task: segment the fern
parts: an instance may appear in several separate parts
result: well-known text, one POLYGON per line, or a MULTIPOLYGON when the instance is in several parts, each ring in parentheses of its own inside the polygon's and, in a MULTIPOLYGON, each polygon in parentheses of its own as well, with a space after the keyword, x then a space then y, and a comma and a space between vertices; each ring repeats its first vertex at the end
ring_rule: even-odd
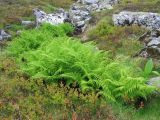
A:
POLYGON ((43 43, 43 42, 52 40, 53 38, 57 37, 61 37, 65 36, 73 31, 73 27, 71 25, 67 24, 62 24, 58 26, 52 26, 49 24, 45 24, 43 25, 38 29, 28 30, 24 30, 21 34, 21 35, 11 42, 8 48, 7 49, 7 50, 9 54, 17 57, 18 56, 24 52, 30 51, 31 50, 35 50, 39 48, 43 43))
MULTIPOLYGON (((135 60, 131 60, 122 56, 112 59, 109 56, 108 52, 97 50, 95 45, 91 42, 83 44, 77 39, 69 37, 66 35, 72 31, 72 27, 67 24, 63 24, 59 26, 51 26, 47 24, 37 29, 24 31, 21 36, 17 38, 9 44, 8 50, 9 54, 17 58, 17 61, 23 71, 30 75, 33 80, 35 79, 44 80, 49 84, 52 83, 59 83, 59 81, 64 80, 66 83, 66 85, 70 85, 74 83, 78 84, 83 92, 94 92, 107 100, 115 101, 119 100, 124 101, 126 97, 129 99, 135 99, 140 96, 145 98, 155 89, 147 85, 146 82, 147 78, 143 76, 143 72, 137 65, 133 64, 135 60)), ((152 62, 150 61, 146 65, 145 72, 147 76, 152 70, 152 62)))

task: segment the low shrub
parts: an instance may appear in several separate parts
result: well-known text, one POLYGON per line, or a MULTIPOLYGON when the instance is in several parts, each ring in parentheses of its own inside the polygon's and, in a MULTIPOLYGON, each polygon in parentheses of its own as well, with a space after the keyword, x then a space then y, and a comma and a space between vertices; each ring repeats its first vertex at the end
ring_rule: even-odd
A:
POLYGON ((88 37, 91 39, 103 38, 104 37, 109 34, 110 34, 110 35, 114 33, 116 29, 115 28, 115 27, 109 24, 108 21, 103 20, 99 22, 93 29, 89 31, 88 37))
POLYGON ((109 107, 104 101, 98 100, 97 96, 93 93, 91 93, 88 95, 79 94, 77 90, 68 88, 69 87, 60 87, 56 85, 47 86, 47 88, 46 89, 41 80, 37 82, 26 79, 25 80, 23 76, 17 74, 13 77, 11 77, 5 73, 2 74, 6 74, 0 77, 0 119, 37 119, 57 119, 55 120, 65 119, 63 120, 71 119, 74 114, 80 119, 90 119, 98 117, 101 119, 109 118, 111 112, 109 107), (106 114, 106 111, 110 113, 106 114))

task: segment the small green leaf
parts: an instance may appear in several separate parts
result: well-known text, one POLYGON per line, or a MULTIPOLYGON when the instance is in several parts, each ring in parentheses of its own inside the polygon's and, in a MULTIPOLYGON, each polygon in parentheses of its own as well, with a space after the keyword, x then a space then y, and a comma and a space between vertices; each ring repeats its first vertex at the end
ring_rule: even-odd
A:
POLYGON ((157 71, 152 71, 153 74, 159 76, 160 76, 160 73, 157 71))
POLYGON ((145 66, 144 73, 145 77, 149 76, 152 72, 153 68, 153 62, 151 58, 150 60, 148 60, 145 66))

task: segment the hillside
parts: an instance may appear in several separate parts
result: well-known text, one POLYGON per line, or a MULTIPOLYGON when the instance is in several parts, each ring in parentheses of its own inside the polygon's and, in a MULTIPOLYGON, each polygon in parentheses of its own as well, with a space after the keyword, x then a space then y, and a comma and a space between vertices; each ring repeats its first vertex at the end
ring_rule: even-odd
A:
POLYGON ((70 0, 0 0, 0 78, 0 119, 5 120, 96 120, 159 120, 160 116, 159 106, 160 108, 160 0, 70 0))

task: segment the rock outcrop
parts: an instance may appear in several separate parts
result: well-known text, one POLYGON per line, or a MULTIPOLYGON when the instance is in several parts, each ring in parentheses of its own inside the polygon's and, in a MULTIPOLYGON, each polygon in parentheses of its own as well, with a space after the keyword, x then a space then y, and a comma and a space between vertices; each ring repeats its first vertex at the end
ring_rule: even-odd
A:
POLYGON ((120 12, 119 14, 114 14, 113 16, 113 20, 114 24, 120 26, 129 25, 136 24, 140 26, 143 26, 151 30, 159 30, 160 32, 160 14, 156 13, 142 12, 138 12, 122 11, 124 12, 120 12))
POLYGON ((36 26, 40 26, 38 25, 45 22, 52 24, 53 25, 57 25, 65 22, 69 22, 73 24, 75 27, 77 32, 80 33, 84 31, 87 25, 87 23, 91 18, 91 12, 95 11, 99 11, 105 9, 112 9, 112 5, 116 4, 119 1, 117 0, 78 0, 77 2, 73 4, 69 10, 70 11, 64 11, 63 9, 59 9, 55 12, 50 14, 48 14, 43 11, 39 9, 35 9, 33 10, 34 14, 36 17, 36 26))

